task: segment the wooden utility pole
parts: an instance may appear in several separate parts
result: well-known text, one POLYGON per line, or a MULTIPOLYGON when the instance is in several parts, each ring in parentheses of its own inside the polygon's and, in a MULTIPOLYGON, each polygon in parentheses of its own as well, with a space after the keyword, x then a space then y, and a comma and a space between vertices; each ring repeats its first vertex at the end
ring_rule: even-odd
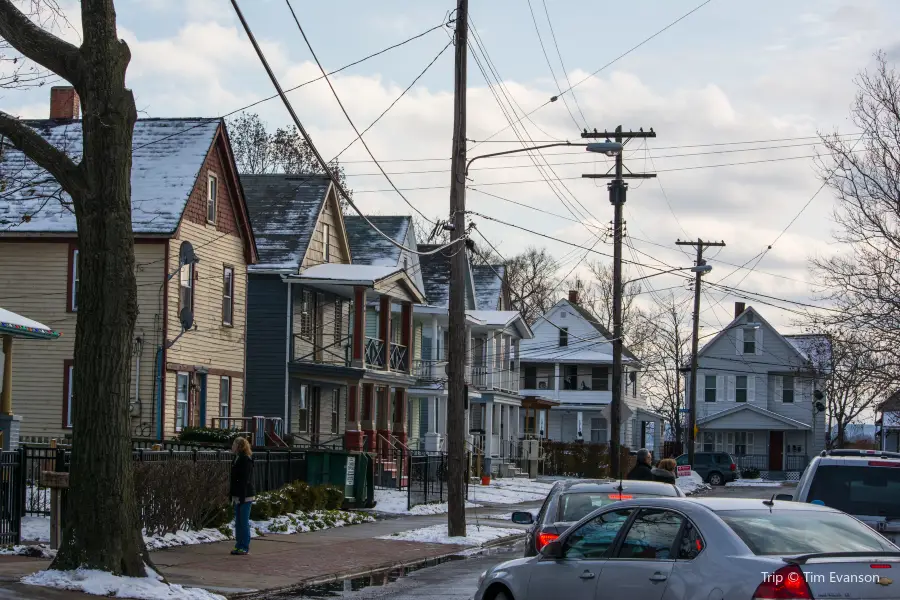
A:
MULTIPOLYGON (((697 390, 697 367, 700 301, 702 272, 698 269, 695 273, 692 340, 691 361, 691 373, 688 392, 689 400, 688 413, 689 417, 688 424, 688 462, 693 468, 696 441, 695 441, 697 390)), ((725 247, 725 242, 710 242, 699 239, 695 241, 683 241, 679 240, 675 243, 680 246, 694 246, 696 250, 696 266, 701 267, 706 264, 703 258, 704 249, 710 247, 725 247)))
MULTIPOLYGON (((583 174, 583 178, 612 178, 608 186, 610 202, 614 207, 613 312, 613 355, 612 398, 610 410, 610 438, 609 442, 610 464, 610 475, 615 478, 622 477, 620 454, 621 408, 624 392, 624 383, 622 361, 623 347, 622 298, 623 294, 622 273, 623 210, 628 186, 624 179, 633 178, 645 179, 655 177, 655 174, 636 173, 624 173, 623 156, 622 150, 615 155, 615 172, 603 174, 583 174)), ((634 138, 655 138, 656 134, 651 128, 649 132, 639 131, 623 132, 619 125, 614 132, 583 132, 581 138, 614 138, 615 142, 623 144, 634 138)))
POLYGON ((467 255, 464 247, 465 225, 466 117, 467 69, 467 14, 468 0, 458 0, 455 33, 455 51, 454 119, 450 197, 450 215, 452 250, 450 269, 448 372, 449 381, 447 411, 448 489, 448 534, 452 537, 466 537, 465 498, 466 449, 465 444, 466 437, 465 424, 466 364, 465 275, 467 255))

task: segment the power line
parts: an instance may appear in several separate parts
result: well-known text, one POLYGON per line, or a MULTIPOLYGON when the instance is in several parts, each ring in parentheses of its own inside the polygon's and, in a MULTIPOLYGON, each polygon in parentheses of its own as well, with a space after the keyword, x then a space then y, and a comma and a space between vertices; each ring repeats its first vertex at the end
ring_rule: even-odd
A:
POLYGON ((562 70, 571 91, 572 89, 572 97, 585 125, 587 128, 587 120, 574 92, 573 87, 569 78, 568 72, 563 61, 562 56, 549 13, 546 0, 542 0, 552 39, 555 46, 562 70))

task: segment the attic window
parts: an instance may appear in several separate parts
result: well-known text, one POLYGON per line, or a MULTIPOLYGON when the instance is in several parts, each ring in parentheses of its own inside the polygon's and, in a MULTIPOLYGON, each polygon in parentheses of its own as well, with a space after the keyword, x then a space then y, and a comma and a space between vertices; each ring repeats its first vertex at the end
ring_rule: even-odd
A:
POLYGON ((208 175, 208 187, 207 210, 207 221, 215 225, 217 217, 217 176, 211 172, 208 175))
POLYGON ((564 347, 568 346, 569 335, 567 326, 559 329, 559 346, 564 347))
POLYGON ((565 311, 562 311, 561 314, 561 318, 566 318, 567 314, 565 311))
POLYGON ((330 237, 331 226, 328 224, 323 224, 323 263, 330 263, 330 237))

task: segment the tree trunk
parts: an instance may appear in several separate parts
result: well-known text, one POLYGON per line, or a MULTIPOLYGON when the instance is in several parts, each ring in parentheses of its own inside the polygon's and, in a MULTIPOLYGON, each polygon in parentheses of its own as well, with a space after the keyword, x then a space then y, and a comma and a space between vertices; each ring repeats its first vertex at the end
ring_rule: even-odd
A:
POLYGON ((81 168, 88 190, 74 201, 78 231, 79 265, 78 309, 74 359, 73 442, 66 528, 53 568, 66 570, 82 567, 143 578, 149 558, 144 545, 134 487, 129 408, 132 337, 138 311, 131 211, 132 132, 137 115, 132 93, 125 88, 125 71, 131 56, 126 45, 117 38, 112 0, 81 0, 84 38, 81 54, 84 62, 77 87, 83 106, 84 153, 81 168))

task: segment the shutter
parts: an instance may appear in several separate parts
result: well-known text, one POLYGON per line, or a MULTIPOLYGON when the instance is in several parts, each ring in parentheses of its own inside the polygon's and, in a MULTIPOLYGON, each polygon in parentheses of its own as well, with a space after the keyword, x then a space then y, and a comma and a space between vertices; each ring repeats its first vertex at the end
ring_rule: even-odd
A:
POLYGON ((755 355, 763 355, 763 345, 764 341, 763 332, 763 327, 761 326, 755 331, 755 355))
POLYGON ((756 375, 747 375, 747 402, 752 404, 755 400, 756 375))
POLYGON ((736 377, 732 375, 727 377, 727 402, 735 402, 736 396, 736 377))
POLYGON ((736 341, 735 346, 737 355, 743 354, 744 331, 742 327, 738 327, 735 331, 735 337, 736 341))
POLYGON ((774 398, 776 402, 783 402, 783 380, 782 376, 773 376, 774 398))
POLYGON ((705 401, 705 375, 698 371, 697 376, 697 402, 698 406, 705 401))
POLYGON ((725 392, 726 394, 725 385, 725 376, 720 375, 716 377, 716 398, 717 402, 721 402, 725 401, 725 392))
POLYGON ((806 387, 805 385, 806 381, 798 377, 795 376, 793 386, 794 384, 794 402, 801 402, 805 400, 805 391, 806 387))

